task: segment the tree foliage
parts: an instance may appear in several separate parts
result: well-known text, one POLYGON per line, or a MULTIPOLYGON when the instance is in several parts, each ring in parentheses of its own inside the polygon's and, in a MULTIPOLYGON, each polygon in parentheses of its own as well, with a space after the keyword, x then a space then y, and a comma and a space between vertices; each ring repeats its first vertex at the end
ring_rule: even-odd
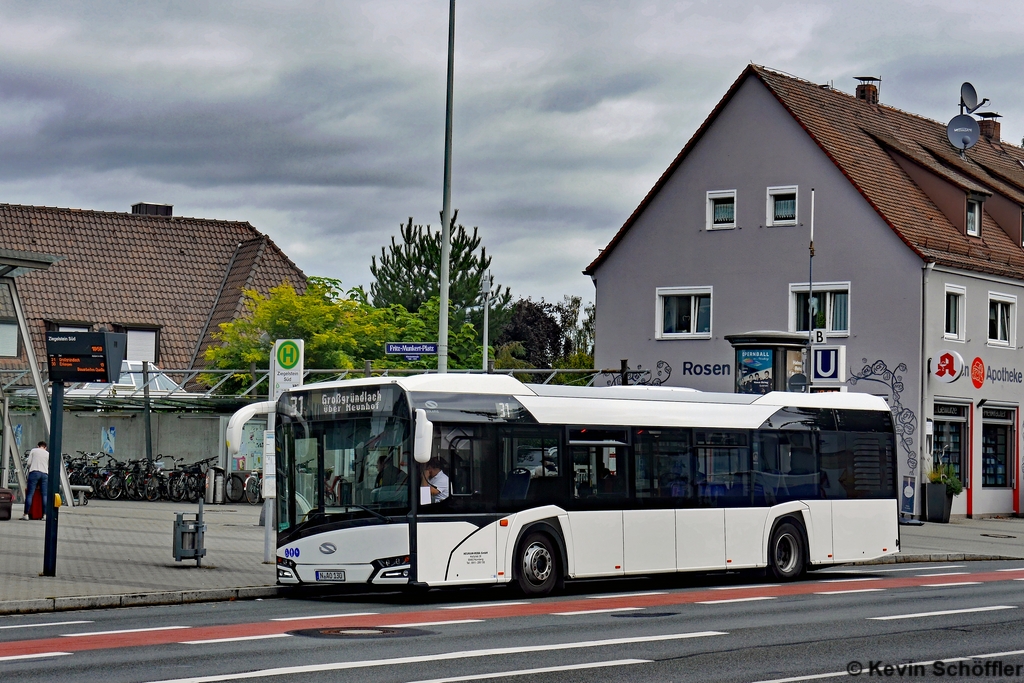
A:
MULTIPOLYGON (((305 339, 305 368, 310 369, 352 369, 361 367, 366 360, 372 361, 374 368, 436 368, 436 356, 422 356, 419 361, 407 361, 401 356, 386 356, 384 342, 420 342, 436 337, 439 320, 439 301, 436 296, 422 303, 417 312, 411 313, 399 304, 379 308, 368 303, 365 291, 360 288, 343 291, 340 281, 324 278, 310 278, 305 293, 299 294, 287 283, 272 289, 266 298, 252 289, 245 292, 245 314, 234 321, 222 324, 214 337, 219 344, 207 349, 206 358, 212 367, 233 369, 268 368, 270 353, 274 339, 299 338, 305 339)), ((475 330, 470 323, 453 323, 449 329, 449 365, 453 368, 477 368, 482 363, 482 353, 475 330)))
POLYGON ((536 302, 529 298, 517 300, 512 307, 512 315, 502 333, 495 341, 495 347, 500 350, 496 358, 496 367, 510 368, 523 366, 536 368, 571 367, 590 368, 593 364, 594 317, 595 311, 593 303, 584 306, 580 297, 566 295, 561 303, 536 302), (515 361, 515 365, 498 365, 515 361))
MULTIPOLYGON (((375 306, 383 308, 397 304, 415 314, 429 298, 440 296, 441 230, 431 230, 430 225, 414 225, 412 216, 405 225, 400 224, 400 242, 392 235, 390 245, 381 248, 380 258, 372 257, 370 270, 374 280, 370 287, 370 295, 375 306)), ((455 223, 459 212, 455 210, 450 223, 450 282, 449 286, 450 314, 458 323, 471 322, 477 329, 481 329, 484 298, 481 292, 481 282, 491 263, 475 226, 469 234, 463 225, 455 223)), ((492 339, 499 333, 510 315, 511 293, 509 288, 491 283, 489 328, 492 339)))

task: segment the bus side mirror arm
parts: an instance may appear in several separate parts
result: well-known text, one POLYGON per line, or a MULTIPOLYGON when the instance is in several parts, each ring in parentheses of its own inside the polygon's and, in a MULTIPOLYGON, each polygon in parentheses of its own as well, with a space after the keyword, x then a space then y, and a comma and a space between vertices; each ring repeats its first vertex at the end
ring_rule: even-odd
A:
POLYGON ((433 427, 432 422, 427 418, 425 410, 421 409, 415 409, 414 459, 417 463, 424 464, 430 460, 432 443, 433 427))
POLYGON ((226 431, 226 439, 229 456, 235 455, 239 452, 242 439, 242 426, 257 414, 268 414, 276 411, 276 401, 264 401, 250 404, 242 408, 231 416, 226 431))

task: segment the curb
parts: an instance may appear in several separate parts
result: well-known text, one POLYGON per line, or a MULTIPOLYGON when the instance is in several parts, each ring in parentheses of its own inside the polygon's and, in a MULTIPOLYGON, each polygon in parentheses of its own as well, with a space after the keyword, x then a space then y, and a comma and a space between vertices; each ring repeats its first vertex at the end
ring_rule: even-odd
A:
POLYGON ((859 566, 888 564, 911 563, 942 562, 977 561, 990 561, 1019 560, 1023 558, 1005 556, 963 553, 935 553, 933 554, 904 554, 892 555, 877 559, 850 563, 859 566))
POLYGON ((110 595, 60 597, 40 599, 0 601, 0 615, 7 615, 91 609, 182 604, 192 603, 222 601, 248 600, 279 597, 284 594, 286 588, 278 586, 254 586, 225 589, 192 590, 110 595))

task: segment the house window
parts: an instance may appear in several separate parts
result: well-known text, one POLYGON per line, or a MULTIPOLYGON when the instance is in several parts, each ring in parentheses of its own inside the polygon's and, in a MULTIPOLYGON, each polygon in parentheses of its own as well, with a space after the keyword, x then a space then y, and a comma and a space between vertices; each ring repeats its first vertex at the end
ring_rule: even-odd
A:
POLYGON ((966 227, 968 236, 980 236, 981 224, 981 203, 970 199, 967 203, 967 222, 966 227))
POLYGON ((91 327, 87 326, 77 325, 57 324, 57 331, 62 332, 89 332, 91 327))
POLYGON ((732 228, 736 227, 736 190, 716 191, 707 193, 707 211, 706 226, 708 230, 715 229, 732 228))
POLYGON ((1015 309, 1016 297, 989 292, 989 320, 988 341, 990 345, 1003 346, 1009 346, 1015 343, 1015 309))
POLYGON ((18 326, 16 322, 5 321, 0 323, 0 357, 14 358, 19 356, 18 349, 18 341, 19 335, 18 326))
POLYGON ((766 225, 773 226, 797 225, 797 186, 786 186, 784 187, 768 187, 766 225))
POLYGON ((657 316, 656 339, 711 338, 711 311, 712 289, 708 287, 681 287, 679 288, 658 288, 657 293, 657 316))
POLYGON ((138 361, 145 361, 156 362, 158 346, 157 330, 153 329, 133 329, 129 328, 125 330, 127 335, 127 344, 125 360, 138 361))
MULTIPOLYGON (((814 313, 813 329, 821 329, 834 336, 844 336, 849 334, 849 283, 815 283, 812 300, 814 313)), ((808 284, 790 284, 792 313, 790 317, 793 331, 809 331, 808 284)))
POLYGON ((964 288, 946 284, 945 292, 944 339, 963 341, 966 338, 963 323, 966 292, 964 288))

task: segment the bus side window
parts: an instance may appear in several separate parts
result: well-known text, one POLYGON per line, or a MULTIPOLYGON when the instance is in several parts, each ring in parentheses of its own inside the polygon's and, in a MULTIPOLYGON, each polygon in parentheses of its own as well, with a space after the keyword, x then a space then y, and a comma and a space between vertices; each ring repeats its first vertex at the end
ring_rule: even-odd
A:
POLYGON ((565 505, 569 486, 566 476, 562 476, 561 453, 558 428, 514 427, 502 430, 500 441, 499 499, 507 506, 522 508, 527 503, 531 506, 548 504, 565 505))

